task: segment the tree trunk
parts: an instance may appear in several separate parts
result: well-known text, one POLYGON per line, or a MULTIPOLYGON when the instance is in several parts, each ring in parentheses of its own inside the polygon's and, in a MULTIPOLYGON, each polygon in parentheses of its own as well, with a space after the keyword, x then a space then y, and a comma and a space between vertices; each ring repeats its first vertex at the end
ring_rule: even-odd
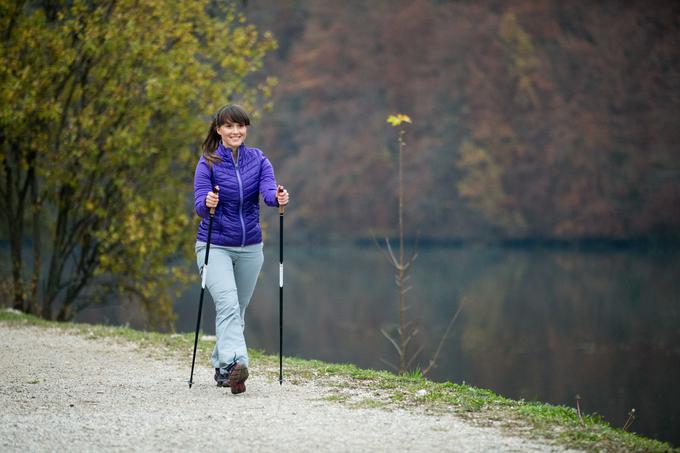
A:
POLYGON ((53 306, 61 289, 61 279, 64 267, 68 254, 64 247, 68 220, 70 196, 71 190, 62 185, 57 203, 58 209, 56 225, 52 242, 52 252, 45 289, 43 305, 43 317, 47 319, 53 319, 53 306))
POLYGON ((10 249, 13 289, 13 308, 23 311, 25 310, 25 302, 24 283, 22 277, 22 269, 23 265, 22 256, 23 221, 25 191, 21 191, 21 159, 14 144, 6 142, 3 145, 5 153, 4 159, 5 185, 2 192, 3 204, 10 240, 10 249))
POLYGON ((28 309, 31 314, 39 314, 38 304, 39 298, 38 290, 40 282, 41 270, 41 212, 42 204, 39 193, 38 186, 38 180, 34 170, 31 174, 31 195, 33 211, 33 278, 31 284, 31 292, 28 304, 28 309))
MULTIPOLYGON (((10 220, 10 244, 11 252, 12 274, 14 298, 13 299, 13 308, 24 311, 24 294, 22 272, 21 235, 22 228, 21 222, 16 222, 16 219, 10 220)), ((12 218, 11 214, 8 214, 8 218, 12 218)))

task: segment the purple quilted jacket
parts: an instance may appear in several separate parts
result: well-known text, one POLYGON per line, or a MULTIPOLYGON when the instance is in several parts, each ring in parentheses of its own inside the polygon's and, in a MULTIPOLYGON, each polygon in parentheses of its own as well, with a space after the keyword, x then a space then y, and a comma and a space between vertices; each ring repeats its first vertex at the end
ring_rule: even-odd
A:
POLYGON ((204 156, 200 158, 196 168, 194 180, 195 211, 202 218, 198 229, 197 240, 207 242, 207 236, 210 213, 205 204, 206 196, 214 185, 219 186, 219 202, 216 208, 212 229, 211 244, 226 246, 244 246, 263 242, 259 216, 259 194, 261 193, 266 204, 270 206, 278 206, 276 195, 276 183, 272 165, 260 149, 243 146, 239 147, 237 162, 233 160, 231 149, 225 148, 221 142, 216 152, 222 161, 212 166, 212 171, 204 156))

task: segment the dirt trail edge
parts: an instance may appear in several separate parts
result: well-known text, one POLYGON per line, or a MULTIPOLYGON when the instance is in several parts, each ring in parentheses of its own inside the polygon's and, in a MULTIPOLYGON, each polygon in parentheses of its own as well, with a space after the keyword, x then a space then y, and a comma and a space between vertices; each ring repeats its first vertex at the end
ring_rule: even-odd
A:
POLYGON ((214 385, 212 368, 197 362, 192 390, 188 388, 189 362, 184 367, 173 358, 164 362, 134 344, 104 339, 91 339, 57 329, 0 324, 0 364, 3 380, 0 392, 0 451, 188 451, 237 451, 246 449, 259 452, 342 451, 567 451, 561 448, 522 438, 493 427, 476 427, 453 415, 428 415, 415 410, 397 410, 350 408, 326 398, 332 390, 312 383, 293 385, 263 376, 255 366, 247 383, 247 393, 236 396, 214 385))

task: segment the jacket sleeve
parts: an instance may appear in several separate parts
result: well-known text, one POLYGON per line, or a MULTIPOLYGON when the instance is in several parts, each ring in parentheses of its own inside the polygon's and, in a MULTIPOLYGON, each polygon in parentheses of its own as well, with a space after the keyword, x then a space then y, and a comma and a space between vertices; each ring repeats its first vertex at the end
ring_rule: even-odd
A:
POLYGON ((205 202, 207 194, 212 190, 211 175, 211 171, 208 164, 203 157, 201 157, 196 167, 194 179, 194 194, 195 200, 194 207, 197 215, 203 218, 209 218, 210 214, 209 210, 206 205, 205 202))
POLYGON ((264 155, 260 163, 261 167, 259 189, 261 194, 266 205, 275 207, 279 206, 276 196, 277 186, 272 165, 264 155))

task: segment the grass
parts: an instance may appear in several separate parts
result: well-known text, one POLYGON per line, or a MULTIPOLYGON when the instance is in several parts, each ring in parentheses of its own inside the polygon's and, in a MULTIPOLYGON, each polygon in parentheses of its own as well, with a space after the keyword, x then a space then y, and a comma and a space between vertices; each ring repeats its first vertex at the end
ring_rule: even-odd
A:
MULTIPOLYGON (((376 408, 388 410, 409 408, 430 413, 455 413, 477 425, 494 425, 512 431, 520 431, 526 437, 545 439, 555 444, 592 451, 679 452, 668 444, 613 427, 596 415, 578 414, 575 408, 564 406, 508 399, 488 390, 451 382, 437 383, 427 380, 417 373, 398 375, 389 372, 363 369, 350 364, 336 364, 290 357, 284 357, 284 378, 287 383, 296 385, 314 381, 332 388, 331 394, 322 399, 334 404, 343 404, 351 408, 376 408)), ((129 328, 86 324, 50 322, 12 310, 0 310, 0 322, 17 326, 35 326, 60 329, 89 338, 103 338, 135 343, 151 355, 164 358, 172 357, 189 362, 193 349, 194 333, 168 334, 140 331, 129 328)), ((279 361, 277 356, 250 349, 251 365, 273 380, 278 380, 279 361)), ((209 359, 214 342, 198 340, 197 363, 206 363, 209 359)))

